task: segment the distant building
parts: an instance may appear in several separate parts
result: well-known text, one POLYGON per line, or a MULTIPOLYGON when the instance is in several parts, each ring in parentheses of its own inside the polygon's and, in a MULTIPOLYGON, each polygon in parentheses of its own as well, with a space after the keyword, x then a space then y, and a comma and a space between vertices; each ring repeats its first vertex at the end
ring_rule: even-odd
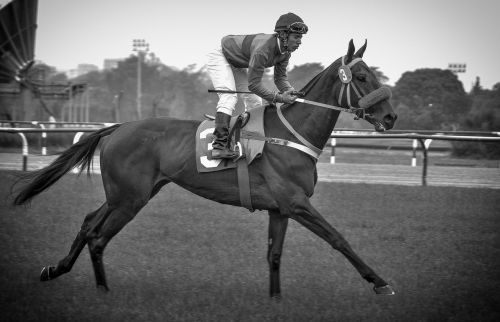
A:
POLYGON ((78 76, 94 71, 98 71, 99 70, 97 66, 92 64, 79 64, 77 67, 78 72, 78 76))
POLYGON ((126 59, 124 58, 117 58, 113 59, 109 58, 108 59, 104 59, 103 68, 105 70, 110 70, 118 67, 118 63, 123 61, 126 59))
POLYGON ((78 70, 76 69, 70 69, 72 70, 68 70, 64 71, 64 72, 68 78, 69 79, 70 79, 74 78, 78 76, 78 70))
POLYGON ((97 71, 99 70, 97 66, 92 64, 78 64, 77 68, 76 69, 72 69, 68 71, 65 72, 65 73, 69 79, 74 78, 88 73, 93 71, 97 71))

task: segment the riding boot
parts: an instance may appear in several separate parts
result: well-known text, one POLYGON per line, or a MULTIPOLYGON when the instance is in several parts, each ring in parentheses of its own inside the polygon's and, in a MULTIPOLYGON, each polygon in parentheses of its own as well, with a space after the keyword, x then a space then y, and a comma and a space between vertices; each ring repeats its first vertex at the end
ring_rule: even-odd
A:
POLYGON ((211 153, 212 159, 225 159, 227 158, 232 159, 236 157, 237 153, 229 148, 229 125, 231 116, 221 112, 217 112, 215 119, 215 127, 214 134, 215 138, 212 144, 213 149, 211 153))

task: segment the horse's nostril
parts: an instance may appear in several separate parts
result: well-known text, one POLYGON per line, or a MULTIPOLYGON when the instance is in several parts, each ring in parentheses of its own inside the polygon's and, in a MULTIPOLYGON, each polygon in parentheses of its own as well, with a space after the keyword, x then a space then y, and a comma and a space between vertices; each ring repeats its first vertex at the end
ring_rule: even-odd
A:
POLYGON ((384 121, 387 123, 395 122, 398 116, 394 113, 391 113, 389 114, 384 117, 384 121))

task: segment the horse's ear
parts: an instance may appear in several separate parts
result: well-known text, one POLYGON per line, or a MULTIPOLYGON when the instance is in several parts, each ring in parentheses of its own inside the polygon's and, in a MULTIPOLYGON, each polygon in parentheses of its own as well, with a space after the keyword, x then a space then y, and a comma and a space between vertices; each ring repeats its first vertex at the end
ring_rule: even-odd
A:
POLYGON ((365 38, 365 42, 363 46, 359 49, 358 50, 354 55, 354 56, 362 58, 367 46, 367 41, 365 38))
POLYGON ((351 39, 349 43, 348 51, 346 57, 347 55, 346 59, 345 64, 348 64, 352 59, 355 51, 355 47, 353 41, 353 39, 351 39))

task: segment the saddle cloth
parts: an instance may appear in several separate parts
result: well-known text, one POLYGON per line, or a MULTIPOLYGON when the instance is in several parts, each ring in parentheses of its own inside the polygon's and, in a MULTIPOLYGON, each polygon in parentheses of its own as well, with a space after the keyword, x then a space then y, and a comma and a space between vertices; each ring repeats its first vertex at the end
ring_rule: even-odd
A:
MULTIPOLYGON (((212 149, 213 134, 215 126, 214 120, 204 120, 199 126, 196 133, 196 159, 198 172, 209 172, 222 170, 236 167, 237 163, 230 160, 218 159, 209 160, 207 156, 208 152, 212 149)), ((265 106, 262 106, 246 111, 250 114, 249 119, 242 129, 242 131, 254 132, 264 136, 263 116, 264 114, 265 106)), ((261 156, 265 142, 241 138, 240 141, 247 165, 249 164, 256 158, 261 156)), ((238 116, 231 118, 230 127, 233 126, 238 116)))

